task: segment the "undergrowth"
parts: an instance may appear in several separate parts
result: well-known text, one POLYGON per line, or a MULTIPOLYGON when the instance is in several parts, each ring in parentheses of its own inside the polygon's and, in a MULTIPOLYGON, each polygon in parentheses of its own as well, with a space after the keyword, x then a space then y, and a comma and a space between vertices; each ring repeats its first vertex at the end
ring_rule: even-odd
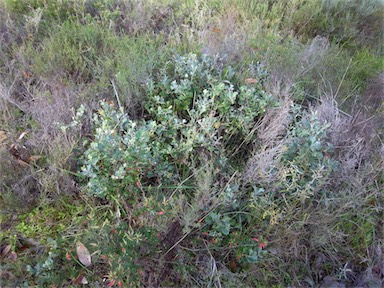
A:
POLYGON ((383 286, 383 151, 383 44, 382 18, 384 9, 381 1, 215 1, 111 1, 19 1, 7 0, 0 3, 0 225, 1 287, 67 287, 87 284, 96 287, 376 287, 383 286))

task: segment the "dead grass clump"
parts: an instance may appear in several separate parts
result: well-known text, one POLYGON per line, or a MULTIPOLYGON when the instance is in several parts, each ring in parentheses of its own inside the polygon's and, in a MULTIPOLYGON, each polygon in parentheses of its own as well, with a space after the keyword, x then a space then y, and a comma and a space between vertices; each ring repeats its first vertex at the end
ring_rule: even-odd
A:
POLYGON ((4 102, 11 106, 18 108, 22 113, 19 118, 19 123, 23 124, 25 130, 30 130, 28 142, 29 147, 35 149, 37 153, 42 152, 51 144, 60 131, 60 126, 71 121, 74 111, 79 106, 81 91, 80 87, 76 92, 73 88, 59 82, 46 80, 39 80, 35 79, 32 84, 29 80, 25 80, 19 79, 19 85, 13 86, 0 96, 4 102))
POLYGON ((2 125, 0 141, 0 154, 2 161, 0 161, 0 190, 5 194, 14 191, 23 198, 30 199, 29 195, 36 193, 30 193, 32 190, 35 191, 32 184, 30 185, 27 183, 29 178, 34 184, 35 182, 31 174, 31 168, 28 163, 25 162, 26 148, 18 139, 20 135, 16 135, 14 125, 10 125, 10 121, 14 121, 14 111, 6 99, 9 97, 9 90, 7 89, 0 83, 0 113, 2 116, 0 120, 2 125), (18 148, 22 148, 22 154, 18 148))
POLYGON ((380 147, 377 136, 380 134, 382 115, 378 114, 370 115, 360 109, 353 111, 351 115, 341 112, 338 108, 335 100, 331 98, 324 98, 319 105, 314 108, 318 113, 320 120, 331 124, 328 134, 328 142, 332 144, 334 148, 332 157, 339 163, 338 172, 338 177, 333 178, 340 182, 352 177, 358 173, 362 173, 359 168, 363 168, 367 164, 372 163, 373 159, 378 156, 377 152, 380 147))
POLYGON ((9 97, 8 91, 0 82, 0 113, 1 111, 0 118, 0 123, 4 130, 11 122, 11 118, 13 118, 12 108, 11 106, 6 99, 9 97))
POLYGON ((328 49, 330 48, 330 44, 328 39, 324 37, 318 36, 316 36, 316 37, 312 39, 308 45, 306 45, 302 53, 302 62, 307 64, 308 67, 314 66, 320 62, 327 54, 328 49))
POLYGON ((280 106, 279 108, 274 109, 270 109, 263 118, 260 125, 258 129, 258 134, 257 138, 263 143, 269 145, 273 144, 275 142, 281 140, 285 136, 287 127, 292 120, 292 116, 290 115, 293 102, 289 100, 285 100, 280 106))
POLYGON ((373 192, 367 193, 368 191, 361 187, 363 192, 356 194, 358 186, 341 191, 332 196, 324 197, 319 201, 313 201, 305 207, 298 205, 284 206, 284 217, 280 217, 279 221, 267 228, 270 249, 269 259, 262 262, 265 267, 253 271, 258 278, 265 279, 265 283, 281 284, 282 279, 295 286, 312 287, 319 284, 324 285, 332 279, 346 285, 356 285, 367 267, 373 267, 377 270, 380 259, 369 252, 380 236, 375 234, 376 225, 375 214, 371 209, 366 207, 367 200, 372 196, 373 192), (267 271, 275 271, 274 275, 268 275, 267 271))
POLYGON ((132 0, 130 1, 115 1, 108 9, 114 13, 118 12, 118 16, 113 19, 103 19, 103 15, 99 15, 102 21, 110 21, 109 25, 113 27, 117 33, 121 33, 131 35, 145 34, 151 31, 156 34, 161 33, 168 34, 173 24, 172 21, 174 14, 174 10, 172 6, 161 3, 148 3, 147 1, 137 0, 132 0))
POLYGON ((252 47, 255 47, 255 53, 264 64, 269 72, 269 76, 266 83, 268 91, 284 92, 289 91, 294 101, 299 102, 312 102, 316 101, 324 94, 334 94, 340 99, 346 98, 350 95, 356 92, 355 73, 352 73, 352 66, 356 66, 361 65, 358 59, 350 60, 350 57, 341 49, 335 45, 331 45, 328 39, 323 37, 317 36, 306 44, 288 36, 284 38, 276 36, 267 37, 261 33, 252 40, 252 47))
POLYGON ((4 123, 13 125, 8 127, 8 146, 3 152, 7 157, 2 158, 10 160, 2 162, 1 168, 5 171, 3 175, 13 174, 6 179, 7 186, 1 188, 10 190, 16 196, 26 199, 26 195, 36 199, 42 192, 46 195, 71 193, 77 190, 72 176, 64 171, 76 170, 74 157, 73 153, 81 136, 81 131, 71 131, 67 134, 60 131, 60 125, 66 124, 71 121, 74 109, 78 104, 80 94, 70 88, 58 83, 40 81, 34 85, 28 85, 28 89, 24 89, 21 95, 15 91, 17 87, 8 90, 2 85, 1 106, 4 112, 8 111, 9 119, 3 119, 4 123), (26 133, 22 140, 18 139, 20 132, 17 132, 18 127, 12 127, 17 123, 21 124, 26 133), (28 156, 24 159, 19 155, 22 148, 28 156), (16 118, 14 114, 18 111, 22 111, 16 118), (30 159, 37 159, 32 163, 30 159), (15 151, 10 150, 13 146, 15 151))
POLYGON ((255 152, 249 161, 243 175, 244 179, 251 182, 256 183, 260 181, 267 183, 270 183, 275 180, 276 176, 272 171, 277 166, 284 149, 286 129, 291 121, 291 101, 287 100, 278 108, 269 110, 263 118, 259 126, 255 152))
POLYGON ((239 12, 234 8, 229 8, 212 23, 207 29, 202 31, 200 36, 201 38, 200 42, 205 44, 202 49, 203 53, 213 56, 219 56, 230 63, 234 63, 240 60, 251 51, 247 43, 250 38, 250 35, 245 28, 245 24, 239 12))
MULTIPOLYGON (((381 257, 380 253, 375 255, 372 249, 379 245, 383 236, 381 215, 383 210, 382 203, 382 189, 381 184, 383 180, 383 161, 382 152, 383 147, 380 137, 382 126, 382 115, 378 111, 378 106, 375 100, 373 106, 367 105, 369 109, 353 109, 351 115, 341 112, 332 98, 322 99, 321 104, 315 108, 320 119, 331 124, 327 139, 334 147, 332 158, 338 162, 338 169, 331 176, 328 186, 329 191, 335 191, 318 203, 329 203, 327 211, 320 209, 314 209, 310 212, 316 221, 323 219, 329 219, 329 224, 326 232, 320 234, 333 236, 328 241, 339 251, 329 255, 338 261, 334 263, 342 269, 348 267, 349 275, 346 280, 354 285, 367 285, 367 283, 379 283, 378 278, 372 277, 373 266, 377 270, 381 257), (334 235, 340 235, 338 240, 334 235), (342 263, 347 267, 341 268, 342 263)), ((328 246, 329 251, 333 250, 328 246)))
POLYGON ((330 47, 329 41, 323 37, 317 36, 311 40, 308 44, 304 45, 297 40, 289 38, 283 39, 275 39, 265 40, 259 39, 256 41, 261 42, 260 46, 266 46, 266 52, 263 52, 261 56, 263 58, 270 73, 270 78, 267 84, 268 90, 275 90, 279 88, 284 91, 287 90, 294 94, 293 97, 298 98, 299 91, 294 91, 300 88, 304 94, 300 98, 311 98, 316 97, 316 90, 311 86, 318 85, 322 82, 321 76, 324 70, 328 69, 327 64, 327 59, 332 57, 336 53, 330 47), (284 45, 280 44, 284 40, 284 45))
MULTIPOLYGON (((312 188, 306 191, 307 186, 291 186, 299 189, 291 195, 283 190, 290 178, 282 176, 291 173, 290 167, 283 167, 280 160, 288 140, 285 134, 292 117, 291 105, 287 102, 279 108, 268 112, 260 124, 255 154, 249 161, 243 177, 250 183, 264 188, 268 193, 258 195, 258 209, 270 219, 269 224, 261 223, 263 231, 268 231, 268 240, 270 248, 270 259, 263 261, 264 269, 255 271, 256 275, 268 283, 278 284, 287 276, 286 282, 298 286, 329 285, 355 285, 362 282, 377 283, 377 277, 372 280, 373 268, 379 270, 380 256, 373 256, 372 247, 376 247, 382 233, 377 227, 382 224, 380 217, 383 208, 380 193, 383 176, 378 172, 383 163, 380 153, 382 146, 377 136, 381 128, 378 115, 368 115, 360 109, 349 115, 339 110, 336 101, 332 98, 323 98, 318 105, 310 106, 307 113, 316 114, 321 123, 330 125, 322 142, 332 144, 334 152, 324 152, 325 159, 331 158, 338 163, 338 168, 324 174, 319 170, 320 179, 314 174, 315 180, 311 182, 312 188), (278 276, 269 275, 266 271, 276 271, 278 276), (307 194, 304 200, 298 199, 301 193, 307 194), (364 278, 366 273, 369 279, 364 278)), ((298 176, 296 182, 301 181, 298 176)), ((304 115, 302 119, 309 118, 304 115)))
POLYGON ((1 194, 0 199, 2 213, 12 209, 18 209, 23 210, 29 205, 35 203, 39 196, 38 185, 34 167, 29 163, 29 159, 24 158, 11 149, 13 148, 21 150, 29 157, 29 155, 25 146, 18 143, 19 141, 4 131, 0 131, 0 190, 1 194))
POLYGON ((29 112, 33 118, 37 123, 39 128, 34 131, 40 134, 40 136, 47 135, 52 135, 53 131, 58 131, 60 124, 69 123, 73 115, 73 111, 79 106, 80 99, 79 91, 75 91, 70 87, 66 87, 66 85, 59 82, 48 81, 50 82, 42 82, 31 88, 31 97, 27 102, 29 112))

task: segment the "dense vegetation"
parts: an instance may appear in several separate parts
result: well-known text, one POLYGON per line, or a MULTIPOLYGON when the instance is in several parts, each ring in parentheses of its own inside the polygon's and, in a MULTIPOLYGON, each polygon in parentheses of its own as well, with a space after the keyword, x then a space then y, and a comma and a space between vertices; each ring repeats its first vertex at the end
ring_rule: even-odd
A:
POLYGON ((88 283, 89 287, 378 287, 384 286, 384 137, 384 63, 383 36, 384 3, 379 0, 264 0, 160 0, 86 0, 82 1, 26 0, 5 0, 0 3, 0 159, 1 287, 71 287, 88 283))

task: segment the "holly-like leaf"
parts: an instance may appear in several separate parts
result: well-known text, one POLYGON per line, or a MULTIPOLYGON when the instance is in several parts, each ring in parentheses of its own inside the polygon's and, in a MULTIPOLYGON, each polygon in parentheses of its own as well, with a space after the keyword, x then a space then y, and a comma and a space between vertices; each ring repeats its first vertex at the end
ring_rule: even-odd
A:
POLYGON ((79 260, 83 265, 87 267, 92 265, 91 256, 88 249, 85 246, 85 245, 80 242, 77 242, 76 245, 77 253, 79 260))

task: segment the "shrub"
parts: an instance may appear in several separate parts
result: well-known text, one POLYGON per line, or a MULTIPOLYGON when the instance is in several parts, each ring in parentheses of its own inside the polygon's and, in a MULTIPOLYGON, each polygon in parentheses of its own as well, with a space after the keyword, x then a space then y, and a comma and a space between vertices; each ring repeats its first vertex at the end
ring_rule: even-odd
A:
MULTIPOLYGON (((223 67, 221 71, 214 69, 214 62, 204 56, 200 59, 194 54, 183 57, 179 56, 167 64, 157 80, 150 82, 148 88, 149 93, 145 104, 146 112, 144 119, 133 120, 120 108, 106 102, 100 102, 100 109, 94 116, 93 123, 95 127, 94 138, 86 144, 86 149, 83 160, 82 173, 87 178, 87 192, 92 195, 108 199, 122 207, 127 203, 136 206, 148 197, 161 198, 165 196, 169 197, 167 202, 175 204, 179 201, 184 202, 182 206, 199 201, 201 205, 197 205, 195 212, 190 212, 191 222, 185 219, 184 228, 192 232, 197 217, 201 217, 201 211, 208 211, 204 226, 210 237, 217 238, 212 250, 237 240, 239 246, 234 248, 244 264, 256 262, 264 253, 257 243, 251 239, 251 235, 241 233, 241 226, 247 222, 235 212, 231 217, 225 215, 230 209, 239 208, 233 201, 237 201, 239 186, 234 183, 229 184, 221 181, 229 181, 234 170, 233 164, 240 170, 244 164, 237 158, 238 153, 248 153, 241 150, 241 146, 250 143, 256 136, 254 128, 258 118, 262 116, 268 107, 277 104, 270 95, 264 92, 261 85, 263 73, 260 73, 260 84, 237 87, 224 78, 228 76, 229 67, 223 67), (202 172, 213 173, 211 182, 202 183, 198 177, 202 172), (174 196, 174 189, 181 190, 180 196, 174 196), (210 184, 215 186, 214 190, 209 189, 210 184), (195 180, 198 185, 195 192, 195 180), (210 203, 203 200, 212 199, 210 203), (185 185, 186 181, 192 185, 185 185), (158 187, 154 191, 151 187, 158 187)), ((132 208, 140 214, 138 208, 132 208)))
POLYGON ((286 150, 281 157, 282 165, 287 167, 287 173, 284 178, 279 180, 289 189, 287 190, 283 188, 279 192, 288 193, 290 191, 295 192, 307 188, 316 190, 317 183, 321 177, 327 178, 327 174, 336 169, 336 163, 326 156, 332 151, 330 143, 324 143, 324 139, 329 125, 322 125, 317 118, 316 114, 313 113, 312 115, 305 117, 289 131, 286 150), (290 176, 290 172, 293 172, 290 176))
POLYGON ((236 91, 234 86, 230 83, 220 82, 219 77, 210 73, 214 69, 207 58, 201 62, 197 59, 195 55, 175 59, 175 66, 166 67, 171 70, 172 79, 165 73, 158 84, 150 83, 148 98, 146 104, 147 111, 146 120, 133 121, 122 111, 117 110, 107 103, 102 103, 99 115, 95 115, 94 122, 96 129, 95 137, 85 153, 85 160, 83 168, 84 175, 90 178, 89 191, 99 196, 118 195, 123 195, 128 187, 134 188, 137 181, 142 181, 147 184, 154 184, 149 181, 159 176, 159 183, 169 183, 163 177, 175 180, 179 179, 175 165, 186 166, 182 163, 196 161, 193 151, 199 149, 205 150, 219 158, 224 158, 234 157, 228 152, 239 144, 243 144, 251 141, 256 118, 264 113, 267 107, 273 104, 273 99, 258 87, 241 87, 236 91))
MULTIPOLYGON (((221 66, 205 56, 199 61, 196 55, 176 57, 173 63, 168 64, 156 84, 152 82, 149 87, 151 96, 147 102, 146 107, 151 116, 158 121, 162 121, 156 113, 158 108, 170 109, 179 122, 186 122, 187 127, 193 127, 195 123, 200 126, 200 131, 206 135, 199 142, 210 141, 209 138, 217 140, 223 137, 223 143, 229 143, 237 138, 240 144, 250 134, 257 118, 264 114, 267 108, 276 104, 273 98, 261 88, 265 77, 262 66, 256 66, 258 79, 254 80, 257 84, 238 87, 230 82, 235 80, 233 72, 231 67, 221 66), (227 135, 231 139, 226 139, 227 135)), ((184 135, 188 133, 181 131, 184 135)))
POLYGON ((332 146, 326 142, 326 132, 329 127, 325 124, 321 124, 317 118, 316 114, 306 115, 296 107, 291 110, 293 119, 284 138, 279 140, 275 138, 275 143, 269 141, 269 145, 274 145, 267 148, 266 152, 261 151, 255 155, 255 159, 250 159, 247 169, 244 174, 246 180, 251 182, 253 187, 253 191, 250 196, 249 201, 250 209, 259 216, 262 210, 262 219, 269 219, 272 225, 278 224, 280 220, 283 221, 290 221, 288 217, 284 220, 284 214, 290 211, 298 211, 308 205, 311 206, 314 199, 321 196, 322 191, 329 180, 330 174, 337 169, 337 162, 330 159, 328 155, 332 150, 332 146), (270 156, 264 154, 266 153, 274 153, 270 156), (304 114, 301 120, 301 112, 304 114), (266 161, 264 164, 260 161, 266 161))
POLYGON ((94 138, 84 155, 84 164, 82 170, 83 175, 89 178, 88 187, 89 193, 98 196, 107 198, 121 196, 135 199, 134 192, 136 184, 140 182, 142 177, 148 173, 156 163, 157 151, 153 150, 151 142, 155 139, 149 135, 154 135, 155 123, 153 122, 148 124, 141 125, 129 119, 129 117, 121 111, 116 111, 110 104, 103 102, 99 111, 99 115, 95 114, 93 121, 96 128, 94 138))

